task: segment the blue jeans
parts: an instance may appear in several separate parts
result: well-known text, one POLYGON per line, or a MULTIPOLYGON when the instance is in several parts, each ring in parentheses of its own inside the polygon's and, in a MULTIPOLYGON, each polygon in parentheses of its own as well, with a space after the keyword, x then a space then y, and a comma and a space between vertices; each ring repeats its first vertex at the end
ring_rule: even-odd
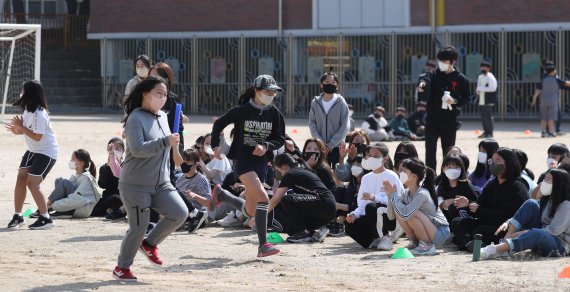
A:
POLYGON ((514 253, 525 250, 530 249, 542 256, 563 256, 566 252, 562 242, 556 237, 552 235, 544 229, 542 229, 541 214, 539 202, 531 199, 526 201, 509 221, 514 226, 519 230, 529 230, 516 238, 507 239, 507 243, 508 243, 512 252, 514 253))

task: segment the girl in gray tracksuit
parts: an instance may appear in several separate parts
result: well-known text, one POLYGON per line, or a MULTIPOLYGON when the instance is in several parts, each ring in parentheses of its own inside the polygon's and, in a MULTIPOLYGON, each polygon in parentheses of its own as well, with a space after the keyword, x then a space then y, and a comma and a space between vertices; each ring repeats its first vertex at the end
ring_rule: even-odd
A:
MULTIPOLYGON (((158 256, 156 245, 161 243, 167 236, 183 224, 188 215, 188 210, 170 180, 169 167, 170 148, 179 144, 179 135, 170 133, 166 114, 160 110, 166 101, 167 87, 162 79, 149 77, 136 86, 133 91, 125 101, 125 110, 127 115, 125 119, 126 151, 119 183, 120 195, 127 213, 129 224, 129 229, 123 240, 118 258, 118 263, 112 275, 118 280, 131 281, 137 280, 129 270, 138 249, 154 264, 162 266, 162 262, 158 256), (145 233, 150 217, 150 207, 164 216, 144 240, 145 233)), ((178 165, 182 160, 178 152, 174 151, 174 160, 178 165)))

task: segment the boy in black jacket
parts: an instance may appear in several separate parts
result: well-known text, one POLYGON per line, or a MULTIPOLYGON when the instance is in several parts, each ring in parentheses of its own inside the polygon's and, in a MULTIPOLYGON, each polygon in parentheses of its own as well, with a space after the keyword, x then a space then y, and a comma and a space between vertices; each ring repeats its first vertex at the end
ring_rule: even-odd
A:
POLYGON ((460 124, 457 118, 459 114, 459 108, 469 100, 469 83, 467 78, 454 67, 458 54, 456 49, 452 46, 447 46, 439 50, 437 55, 438 63, 438 69, 432 73, 428 73, 421 77, 418 88, 418 100, 427 102, 427 117, 425 129, 426 165, 432 169, 436 169, 437 161, 436 156, 437 139, 441 137, 442 152, 455 144, 456 136, 456 132, 460 124))

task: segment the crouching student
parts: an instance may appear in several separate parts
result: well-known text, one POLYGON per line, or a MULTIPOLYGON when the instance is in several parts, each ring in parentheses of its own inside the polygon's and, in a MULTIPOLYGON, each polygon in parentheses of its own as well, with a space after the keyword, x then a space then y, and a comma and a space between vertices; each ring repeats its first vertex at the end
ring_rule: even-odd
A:
POLYGON ((346 216, 347 225, 345 226, 346 233, 364 248, 371 248, 381 250, 391 250, 393 246, 393 241, 397 240, 399 235, 390 236, 390 231, 396 230, 396 222, 394 218, 389 219, 387 215, 387 205, 388 197, 382 185, 382 181, 389 181, 394 185, 397 191, 401 191, 403 187, 399 181, 396 173, 385 167, 386 162, 390 159, 388 155, 388 149, 386 145, 382 143, 376 143, 368 147, 367 154, 367 158, 362 160, 362 168, 373 171, 362 177, 360 186, 357 197, 357 208, 346 216))
POLYGON ((530 199, 525 202, 518 210, 515 215, 500 226, 495 235, 506 231, 505 242, 498 245, 489 245, 481 249, 481 258, 488 259, 500 256, 507 256, 511 253, 515 253, 530 249, 541 256, 548 257, 564 256, 570 254, 570 176, 565 170, 557 169, 551 169, 547 171, 544 181, 539 186, 539 201, 530 199))
POLYGON ((118 188, 120 174, 121 172, 121 164, 123 160, 124 149, 125 149, 123 140, 117 137, 114 137, 108 142, 107 147, 108 158, 106 163, 99 168, 99 174, 98 183, 99 187, 103 189, 102 197, 95 206, 91 214, 92 217, 106 217, 106 219, 112 219, 114 220, 122 218, 126 216, 120 196, 118 188))
POLYGON ((89 217, 94 207, 101 196, 97 188, 96 179, 96 168, 87 151, 82 149, 77 149, 71 156, 71 160, 67 163, 70 169, 75 170, 75 174, 72 175, 69 180, 61 178, 56 179, 55 188, 48 198, 47 206, 57 211, 50 216, 57 217, 66 217, 85 218, 89 217))
POLYGON ((436 247, 440 246, 446 241, 450 234, 449 224, 438 205, 437 196, 434 187, 434 180, 435 174, 433 170, 425 166, 424 163, 416 159, 405 159, 401 165, 400 180, 406 187, 405 191, 399 192, 397 186, 386 179, 383 183, 384 188, 389 197, 388 212, 388 218, 396 220, 404 230, 409 240, 412 242, 409 247, 413 255, 430 255, 437 254, 436 247))

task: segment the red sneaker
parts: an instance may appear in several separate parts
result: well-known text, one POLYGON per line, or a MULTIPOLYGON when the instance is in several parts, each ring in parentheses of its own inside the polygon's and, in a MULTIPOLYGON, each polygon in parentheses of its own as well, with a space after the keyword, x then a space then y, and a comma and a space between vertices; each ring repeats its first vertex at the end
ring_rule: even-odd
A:
POLYGON ((123 269, 117 266, 116 267, 113 271, 112 275, 114 279, 121 281, 130 282, 135 282, 137 281, 137 277, 134 276, 130 270, 131 269, 123 269))
POLYGON ((146 242, 144 240, 139 247, 139 251, 145 255, 149 261, 151 263, 160 266, 162 266, 162 261, 158 255, 158 248, 156 247, 152 247, 144 243, 146 242))
POLYGON ((217 208, 215 207, 221 204, 220 203, 218 200, 218 194, 224 191, 219 184, 216 184, 212 190, 211 193, 211 197, 208 203, 208 209, 209 211, 213 211, 217 208))

